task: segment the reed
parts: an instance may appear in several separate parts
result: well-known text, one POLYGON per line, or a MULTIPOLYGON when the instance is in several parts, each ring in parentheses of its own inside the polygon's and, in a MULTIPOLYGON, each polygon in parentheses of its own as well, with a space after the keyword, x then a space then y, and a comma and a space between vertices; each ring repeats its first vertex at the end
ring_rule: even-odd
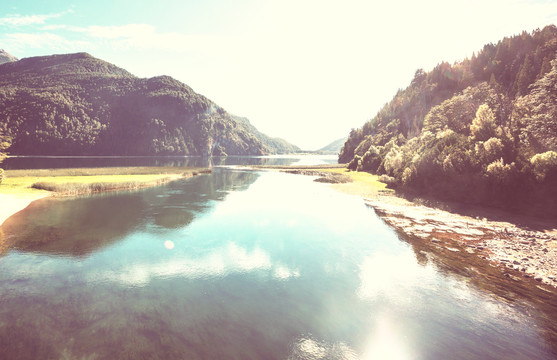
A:
POLYGON ((128 190, 161 184, 176 179, 189 177, 205 173, 210 173, 212 169, 193 167, 112 167, 108 168, 85 168, 63 169, 42 169, 10 170, 6 172, 8 176, 0 186, 0 193, 21 195, 26 194, 33 194, 50 192, 59 195, 75 195, 117 190, 128 190))

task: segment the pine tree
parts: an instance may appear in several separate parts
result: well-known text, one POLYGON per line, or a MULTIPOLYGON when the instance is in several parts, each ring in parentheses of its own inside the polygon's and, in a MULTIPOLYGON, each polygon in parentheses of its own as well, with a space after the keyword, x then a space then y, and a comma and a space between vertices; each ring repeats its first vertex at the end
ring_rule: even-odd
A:
POLYGON ((543 60, 540 71, 536 79, 539 79, 543 77, 546 73, 550 72, 552 68, 551 65, 551 61, 550 57, 546 56, 543 60))
POLYGON ((518 73, 516 83, 516 87, 517 95, 522 96, 526 95, 528 92, 528 86, 532 83, 534 79, 533 68, 533 63, 530 54, 527 54, 521 67, 518 73))

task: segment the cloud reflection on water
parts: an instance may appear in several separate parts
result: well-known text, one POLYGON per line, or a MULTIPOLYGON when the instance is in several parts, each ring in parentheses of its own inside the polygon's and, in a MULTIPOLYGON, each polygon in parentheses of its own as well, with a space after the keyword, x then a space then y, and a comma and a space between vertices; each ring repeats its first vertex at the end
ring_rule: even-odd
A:
POLYGON ((170 259, 163 259, 150 263, 146 261, 123 265, 121 269, 92 274, 95 281, 114 282, 128 286, 144 286, 155 279, 180 277, 192 279, 222 277, 236 273, 246 273, 254 271, 267 271, 274 279, 285 280, 300 276, 299 270, 290 268, 280 263, 273 264, 268 253, 257 247, 252 250, 248 250, 233 243, 228 243, 223 247, 217 248, 207 255, 195 258, 191 257, 186 257, 182 254, 170 259))

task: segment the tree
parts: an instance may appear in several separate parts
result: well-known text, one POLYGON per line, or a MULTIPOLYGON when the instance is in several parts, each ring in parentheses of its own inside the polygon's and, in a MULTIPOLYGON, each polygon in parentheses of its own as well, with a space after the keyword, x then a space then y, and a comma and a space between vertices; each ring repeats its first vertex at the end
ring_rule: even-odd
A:
POLYGON ((516 86, 517 90, 517 94, 521 96, 528 94, 528 86, 532 83, 534 79, 537 74, 534 73, 534 68, 530 54, 527 54, 520 70, 517 77, 516 86))
MULTIPOLYGON (((5 135, 3 131, 0 128, 0 163, 5 159, 6 155, 7 154, 3 151, 6 149, 10 146, 10 141, 9 137, 5 135)), ((0 170, 0 184, 4 178, 4 171, 1 167, 0 170)))
POLYGON ((521 114, 523 119, 519 119, 524 125, 521 136, 527 146, 531 147, 536 153, 552 150, 557 152, 557 58, 551 62, 552 69, 540 79, 533 84, 531 93, 524 98, 526 108, 521 114))
POLYGON ((546 73, 550 72, 552 68, 551 64, 551 60, 549 56, 545 56, 543 60, 540 71, 537 77, 537 79, 542 78, 546 73))
POLYGON ((470 127, 470 131, 472 139, 476 141, 485 141, 495 136, 496 132, 495 116, 493 112, 487 104, 482 104, 478 109, 475 117, 470 127))
POLYGON ((530 161, 534 168, 534 173, 536 177, 540 181, 544 179, 549 172, 557 170, 557 152, 553 151, 548 151, 548 152, 537 154, 532 157, 530 161))

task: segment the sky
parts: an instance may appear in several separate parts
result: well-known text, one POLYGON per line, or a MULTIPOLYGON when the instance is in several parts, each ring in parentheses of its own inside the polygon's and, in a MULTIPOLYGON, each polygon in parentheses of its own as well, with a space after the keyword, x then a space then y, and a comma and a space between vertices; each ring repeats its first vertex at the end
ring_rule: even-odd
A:
POLYGON ((470 57, 488 43, 494 43, 503 38, 557 23, 557 0, 470 0, 466 1, 406 0, 373 1, 353 0, 332 1, 324 0, 159 0, 155 1, 121 0, 70 1, 66 0, 1 0, 0 5, 0 47, 18 58, 64 53, 85 52, 123 68, 140 77, 169 75, 188 85, 234 115, 247 117, 259 130, 273 137, 281 137, 307 150, 314 150, 347 135, 351 129, 360 127, 369 120, 401 89, 408 86, 418 68, 430 70, 442 61, 455 62, 470 57))

